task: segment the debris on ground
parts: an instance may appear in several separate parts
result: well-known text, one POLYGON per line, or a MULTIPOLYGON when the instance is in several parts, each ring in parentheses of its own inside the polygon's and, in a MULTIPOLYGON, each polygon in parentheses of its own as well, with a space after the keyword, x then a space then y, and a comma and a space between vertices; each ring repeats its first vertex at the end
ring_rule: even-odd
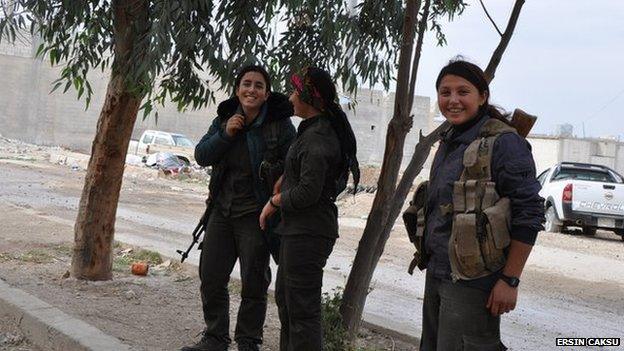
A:
POLYGON ((127 165, 138 166, 144 166, 145 164, 143 161, 143 157, 136 155, 131 154, 127 154, 126 157, 126 163, 127 165))
POLYGON ((154 167, 159 169, 171 171, 175 170, 176 172, 187 165, 175 155, 173 153, 165 152, 161 152, 157 153, 148 155, 145 164, 149 167, 154 167))

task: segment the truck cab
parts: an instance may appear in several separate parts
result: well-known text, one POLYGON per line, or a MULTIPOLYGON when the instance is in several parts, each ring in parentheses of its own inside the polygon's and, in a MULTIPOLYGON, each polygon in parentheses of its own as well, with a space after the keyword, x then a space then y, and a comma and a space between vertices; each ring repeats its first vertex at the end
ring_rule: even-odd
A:
POLYGON ((129 150, 137 155, 142 156, 160 152, 169 152, 174 154, 182 161, 188 165, 194 161, 194 143, 187 137, 183 134, 152 130, 145 130, 138 141, 131 142, 129 150))
POLYGON ((542 187, 540 194, 545 200, 546 220, 545 229, 550 232, 559 232, 569 226, 580 227, 585 235, 595 235, 597 229, 610 230, 624 238, 624 180, 621 175, 609 167, 591 164, 570 162, 562 162, 546 170, 537 177, 542 187))

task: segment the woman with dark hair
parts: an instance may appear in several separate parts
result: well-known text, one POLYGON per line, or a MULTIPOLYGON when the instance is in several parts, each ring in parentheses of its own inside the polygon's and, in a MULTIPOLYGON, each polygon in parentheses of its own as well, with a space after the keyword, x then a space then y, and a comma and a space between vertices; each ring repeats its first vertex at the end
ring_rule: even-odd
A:
POLYGON ((461 60, 451 62, 441 70, 436 82, 439 109, 451 126, 443 135, 432 165, 424 209, 425 216, 422 260, 418 265, 427 269, 423 310, 423 324, 420 350, 506 350, 500 339, 500 315, 514 310, 517 300, 519 279, 543 221, 543 200, 538 194, 540 186, 536 179, 534 162, 529 143, 513 128, 496 108, 489 104, 490 88, 483 72, 477 65, 461 60))
POLYGON ((276 286, 276 297, 281 325, 280 351, 313 351, 322 349, 321 310, 321 291, 324 266, 338 236, 337 209, 334 203, 337 195, 344 190, 350 171, 356 188, 360 176, 356 154, 356 140, 347 117, 338 104, 336 89, 328 72, 317 68, 309 68, 292 76, 291 80, 294 90, 290 98, 294 108, 295 115, 303 119, 298 128, 297 138, 289 150, 285 162, 283 180, 267 203, 260 217, 261 226, 265 225, 266 219, 279 209, 282 219, 277 229, 281 239, 280 258, 276 286))
POLYGON ((241 302, 238 313, 235 335, 239 350, 257 350, 262 341, 267 302, 267 290, 271 280, 269 243, 273 226, 267 225, 264 232, 258 224, 259 215, 273 189, 274 181, 281 176, 283 161, 289 146, 295 137, 295 130, 290 120, 293 113, 292 105, 285 95, 270 91, 271 83, 268 73, 260 66, 249 66, 242 68, 235 80, 235 96, 219 104, 216 117, 207 133, 196 146, 195 157, 200 166, 213 166, 209 187, 208 211, 209 215, 201 248, 200 266, 201 292, 204 319, 206 324, 202 339, 197 344, 181 349, 186 351, 197 350, 226 351, 230 342, 229 331, 229 295, 227 287, 232 270, 237 260, 240 262, 241 290, 241 302))

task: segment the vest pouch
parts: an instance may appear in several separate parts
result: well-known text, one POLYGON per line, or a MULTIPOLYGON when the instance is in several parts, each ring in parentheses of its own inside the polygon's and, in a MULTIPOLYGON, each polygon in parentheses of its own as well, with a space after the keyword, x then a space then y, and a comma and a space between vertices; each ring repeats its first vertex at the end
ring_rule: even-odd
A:
POLYGON ((418 209, 415 205, 410 205, 403 214, 403 219, 410 241, 416 245, 418 239, 424 236, 424 227, 425 223, 424 216, 424 209, 418 209))
POLYGON ((504 266, 506 259, 504 249, 508 247, 510 243, 510 221, 511 215, 510 200, 507 198, 501 198, 495 205, 483 210, 483 214, 486 220, 485 226, 486 232, 486 236, 484 241, 481 246, 486 266, 490 272, 496 272, 504 266))
POLYGON ((485 269, 485 263, 481 253, 481 249, 476 230, 476 214, 472 213, 459 213, 454 215, 449 248, 449 256, 454 273, 461 279, 473 279, 482 276, 485 269))
POLYGON ((426 211, 426 203, 428 186, 428 182, 424 182, 419 185, 409 206, 403 214, 403 219, 410 241, 414 244, 415 250, 414 257, 408 269, 409 274, 413 274, 414 267, 418 267, 421 271, 426 268, 427 256, 424 250, 425 244, 425 227, 426 221, 425 217, 426 211))

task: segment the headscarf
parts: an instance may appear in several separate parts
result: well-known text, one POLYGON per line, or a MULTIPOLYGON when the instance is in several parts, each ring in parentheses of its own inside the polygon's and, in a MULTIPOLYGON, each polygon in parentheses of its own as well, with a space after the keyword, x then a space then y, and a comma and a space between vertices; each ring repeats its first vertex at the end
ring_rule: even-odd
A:
POLYGON ((342 163, 339 178, 344 177, 346 182, 350 170, 353 177, 354 189, 354 195, 357 190, 360 179, 359 163, 357 159, 357 148, 355 135, 348 119, 346 115, 338 103, 338 97, 336 91, 335 86, 329 73, 321 69, 313 67, 307 67, 291 76, 291 83, 303 102, 327 114, 331 124, 337 135, 341 146, 342 156, 342 163))
POLYGON ((312 106, 321 111, 325 111, 325 106, 326 104, 321 95, 319 91, 312 82, 308 73, 309 68, 306 67, 299 73, 292 74, 291 79, 291 83, 296 90, 299 94, 299 98, 304 102, 312 106))

